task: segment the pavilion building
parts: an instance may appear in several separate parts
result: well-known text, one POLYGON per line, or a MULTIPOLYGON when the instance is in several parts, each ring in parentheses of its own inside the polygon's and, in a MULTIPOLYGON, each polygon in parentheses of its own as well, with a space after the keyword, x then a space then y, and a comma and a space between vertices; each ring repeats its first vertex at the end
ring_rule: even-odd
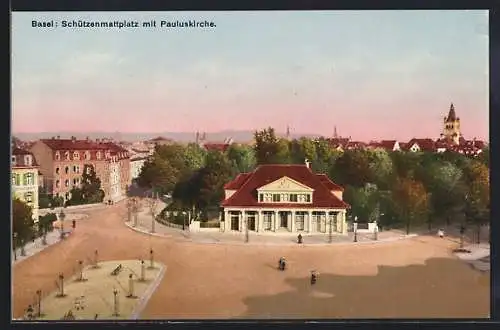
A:
POLYGON ((333 182, 324 174, 314 174, 310 167, 310 163, 306 161, 306 164, 280 165, 271 164, 258 166, 253 172, 240 174, 232 181, 225 185, 225 198, 221 204, 224 212, 220 228, 221 232, 250 231, 261 233, 300 233, 305 234, 332 233, 347 235, 346 211, 350 206, 343 201, 343 188, 333 182))

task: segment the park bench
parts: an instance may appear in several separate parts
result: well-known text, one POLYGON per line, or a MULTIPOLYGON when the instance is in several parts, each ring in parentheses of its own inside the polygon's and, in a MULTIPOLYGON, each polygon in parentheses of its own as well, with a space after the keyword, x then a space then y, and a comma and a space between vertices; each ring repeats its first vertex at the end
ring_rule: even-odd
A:
POLYGON ((112 276, 115 276, 119 274, 122 268, 122 264, 119 264, 111 273, 112 276))

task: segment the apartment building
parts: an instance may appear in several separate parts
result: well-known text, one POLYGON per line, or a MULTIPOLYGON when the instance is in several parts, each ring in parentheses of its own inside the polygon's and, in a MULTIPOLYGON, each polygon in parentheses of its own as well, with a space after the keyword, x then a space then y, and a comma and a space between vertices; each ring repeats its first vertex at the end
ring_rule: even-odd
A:
POLYGON ((39 168, 34 155, 28 151, 19 148, 15 148, 12 150, 11 161, 11 165, 12 183, 11 187, 13 195, 26 203, 32 207, 32 213, 34 221, 38 223, 39 198, 38 187, 39 177, 38 179, 39 168))

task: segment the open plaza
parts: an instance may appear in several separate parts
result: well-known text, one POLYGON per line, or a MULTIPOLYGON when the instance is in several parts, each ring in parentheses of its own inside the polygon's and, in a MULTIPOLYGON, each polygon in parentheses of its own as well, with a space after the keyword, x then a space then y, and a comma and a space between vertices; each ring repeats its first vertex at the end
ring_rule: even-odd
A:
POLYGON ((68 237, 13 265, 13 318, 25 318, 29 305, 37 313, 37 290, 42 296, 42 319, 60 319, 71 309, 75 318, 89 319, 94 318, 143 319, 344 318, 443 318, 488 317, 490 308, 490 271, 480 271, 458 258, 452 251, 459 245, 455 239, 439 239, 436 235, 393 238, 382 236, 376 243, 362 238, 356 243, 343 236, 330 244, 312 236, 302 244, 292 242, 293 236, 253 235, 250 242, 245 244, 239 235, 228 233, 213 234, 211 239, 195 233, 189 234, 179 229, 163 228, 157 222, 155 235, 147 234, 151 216, 144 212, 140 213, 141 229, 126 223, 127 210, 125 201, 103 208, 85 210, 86 217, 80 218, 74 231, 68 237), (149 266, 151 249, 157 270, 145 270, 150 282, 141 283, 141 259, 149 266), (67 298, 57 298, 59 274, 64 274, 67 298), (127 277, 134 273, 134 293, 138 299, 128 299, 129 283, 127 277), (113 291, 119 291, 120 316, 114 316, 113 291), (286 257, 287 269, 283 273, 276 268, 279 257, 286 257), (308 282, 312 270, 319 272, 318 282, 313 286, 308 282), (79 282, 80 270, 78 260, 85 262, 83 274, 87 281, 79 282), (109 274, 121 263, 123 268, 120 275, 116 277, 109 274), (96 249, 101 269, 92 269, 96 249))

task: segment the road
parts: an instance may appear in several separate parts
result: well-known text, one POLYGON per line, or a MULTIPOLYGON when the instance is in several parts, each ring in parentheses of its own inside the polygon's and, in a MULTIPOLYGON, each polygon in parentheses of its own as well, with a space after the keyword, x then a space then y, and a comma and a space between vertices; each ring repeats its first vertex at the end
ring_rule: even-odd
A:
POLYGON ((76 230, 70 237, 13 267, 13 317, 21 317, 26 307, 34 301, 36 289, 48 292, 54 290, 56 277, 61 271, 68 277, 75 271, 78 260, 90 260, 97 248, 100 260, 147 259, 152 247, 155 259, 168 266, 168 271, 141 315, 142 319, 231 318, 365 318, 488 317, 490 305, 489 273, 480 273, 452 256, 451 251, 455 243, 433 237, 423 237, 373 245, 307 246, 255 246, 216 244, 199 244, 180 239, 159 237, 138 233, 125 226, 126 209, 124 201, 107 208, 88 212, 89 217, 78 221, 76 230), (307 278, 313 268, 320 273, 318 284, 312 289, 307 278), (288 261, 288 270, 280 273, 276 268, 280 256, 285 256, 288 261))

